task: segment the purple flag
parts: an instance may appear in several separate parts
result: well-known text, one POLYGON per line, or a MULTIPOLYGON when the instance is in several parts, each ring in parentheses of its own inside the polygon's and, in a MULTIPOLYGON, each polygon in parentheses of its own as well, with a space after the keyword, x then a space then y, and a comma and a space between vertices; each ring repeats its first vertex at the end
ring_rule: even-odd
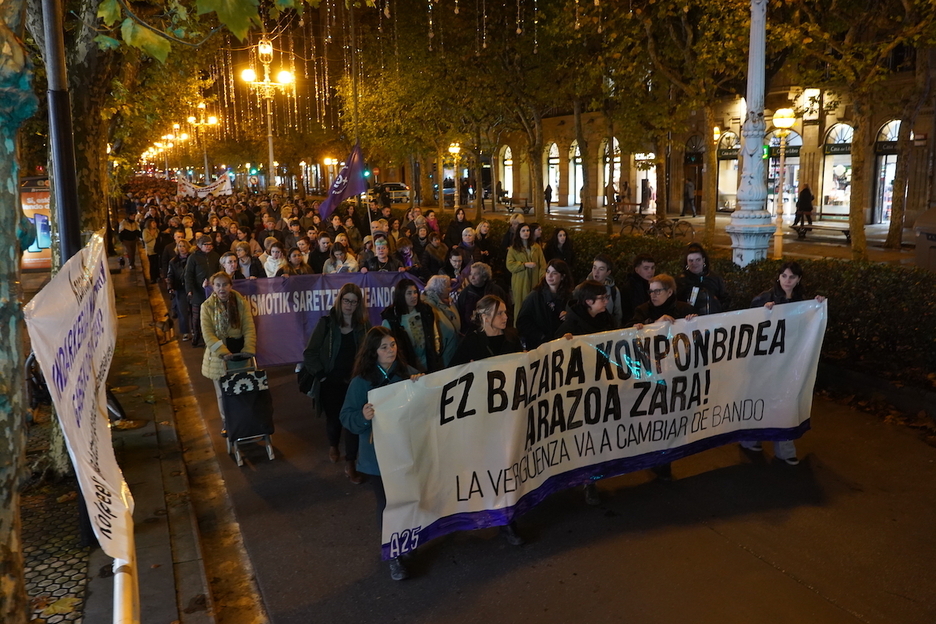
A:
POLYGON ((331 188, 328 196, 319 207, 320 216, 324 222, 341 202, 348 198, 365 192, 367 187, 364 175, 364 162, 359 143, 356 143, 344 165, 340 170, 331 188))

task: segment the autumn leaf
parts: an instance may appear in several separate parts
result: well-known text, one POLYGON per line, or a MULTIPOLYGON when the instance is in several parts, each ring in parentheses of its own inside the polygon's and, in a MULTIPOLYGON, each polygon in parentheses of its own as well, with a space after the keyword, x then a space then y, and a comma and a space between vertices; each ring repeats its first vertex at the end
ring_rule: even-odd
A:
POLYGON ((41 615, 47 616, 72 613, 77 605, 81 603, 81 599, 74 597, 63 597, 50 605, 41 612, 41 615))
POLYGON ((98 6, 97 17, 103 20, 104 24, 110 28, 120 17, 121 13, 119 5, 117 0, 105 0, 98 6))

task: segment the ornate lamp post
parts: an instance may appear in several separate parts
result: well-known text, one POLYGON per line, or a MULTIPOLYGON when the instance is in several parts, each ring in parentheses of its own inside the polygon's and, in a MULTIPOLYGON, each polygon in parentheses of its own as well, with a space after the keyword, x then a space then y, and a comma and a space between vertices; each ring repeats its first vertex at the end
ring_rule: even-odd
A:
POLYGON ((201 144, 203 152, 203 159, 205 175, 205 184, 210 184, 210 173, 206 142, 204 137, 199 134, 200 129, 204 127, 212 127, 218 125, 218 118, 213 115, 205 117, 206 103, 200 102, 197 107, 199 110, 199 116, 188 116, 187 122, 195 128, 196 138, 201 144))
MULTIPOLYGON (((452 143, 448 148, 449 153, 453 155, 454 163, 453 165, 454 169, 453 177, 454 175, 453 210, 459 205, 459 194, 460 184, 458 167, 459 161, 459 156, 461 148, 459 143, 452 143)), ((440 193, 444 193, 444 189, 440 189, 440 193)))
POLYGON ((786 140, 790 133, 790 129, 795 123, 796 119, 795 112, 789 108, 783 108, 774 111, 773 123, 776 128, 775 133, 780 139, 779 154, 778 188, 780 195, 779 205, 775 200, 776 210, 776 229, 774 235, 774 257, 778 259, 782 257, 783 217, 785 205, 785 195, 784 191, 785 181, 785 162, 786 140))
POLYGON ((264 76, 262 80, 257 80, 257 74, 252 68, 246 69, 242 72, 242 79, 250 85, 266 103, 267 138, 268 146, 268 177, 267 184, 268 190, 275 188, 275 171, 272 126, 272 103, 274 95, 280 91, 284 92, 294 84, 294 78, 290 71, 283 70, 278 73, 276 82, 271 80, 271 65, 273 58, 273 46, 270 40, 264 35, 259 42, 257 48, 258 57, 263 67, 264 76))
POLYGON ((765 208, 767 195, 762 154, 766 126, 763 112, 764 92, 766 20, 767 0, 751 0, 751 16, 748 75, 746 100, 747 111, 742 130, 742 174, 738 190, 738 209, 732 214, 731 223, 726 229, 732 240, 734 262, 741 266, 765 258, 770 238, 776 228, 771 223, 771 216, 765 208))

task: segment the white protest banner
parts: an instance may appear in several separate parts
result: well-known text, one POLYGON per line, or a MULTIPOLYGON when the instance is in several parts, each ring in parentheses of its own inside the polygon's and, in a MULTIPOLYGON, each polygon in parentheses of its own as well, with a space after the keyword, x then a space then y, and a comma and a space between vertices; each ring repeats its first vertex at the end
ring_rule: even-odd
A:
POLYGON ((197 186, 183 179, 178 179, 178 195, 182 195, 194 197, 203 198, 209 195, 217 196, 222 195, 229 195, 233 194, 230 178, 227 174, 223 174, 217 181, 205 186, 197 186))
POLYGON ((97 539, 107 556, 128 561, 132 559, 132 518, 133 500, 115 458, 107 416, 105 384, 115 347, 116 316, 113 290, 101 231, 94 234, 88 244, 67 262, 51 281, 26 305, 24 313, 33 350, 48 385, 97 539))
POLYGON ((750 439, 794 439, 808 429, 814 383, 827 314, 827 304, 811 301, 721 314, 550 342, 530 352, 486 359, 425 376, 414 383, 398 383, 369 392, 369 401, 374 404, 373 436, 387 499, 383 522, 382 548, 384 558, 396 557, 425 541, 455 531, 502 525, 536 505, 549 494, 596 478, 613 476, 661 464, 726 443, 750 439))

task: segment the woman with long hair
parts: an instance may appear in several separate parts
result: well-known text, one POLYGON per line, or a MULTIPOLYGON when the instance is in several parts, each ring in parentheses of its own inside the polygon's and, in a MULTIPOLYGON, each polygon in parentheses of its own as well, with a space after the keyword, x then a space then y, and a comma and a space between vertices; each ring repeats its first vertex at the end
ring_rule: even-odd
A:
MULTIPOLYGON (((339 447, 342 431, 340 414, 351 379, 356 354, 370 325, 362 292, 358 286, 348 282, 341 289, 329 313, 320 319, 308 341, 303 354, 303 362, 307 372, 320 380, 320 391, 316 401, 320 411, 325 413, 326 429, 329 445, 329 459, 336 464, 341 458, 339 447)), ((358 437, 345 431, 345 473, 352 483, 359 484, 365 479, 355 470, 358 453, 358 437)))
POLYGON ((273 277, 277 275, 280 270, 287 265, 287 261, 284 255, 284 250, 282 244, 272 237, 268 237, 271 241, 267 247, 266 257, 261 259, 267 277, 273 277))
MULTIPOLYGON (((352 378, 340 414, 341 423, 352 433, 358 435, 359 443, 357 469, 369 476, 377 502, 378 527, 382 530, 382 516, 387 501, 373 440, 372 420, 381 416, 376 413, 374 405, 368 402, 368 392, 373 389, 409 379, 417 379, 420 375, 416 370, 408 366, 397 346, 396 340, 391 331, 384 327, 373 327, 368 331, 355 359, 352 378)), ((400 558, 390 559, 390 571, 392 580, 403 580, 408 578, 408 571, 400 558)))
POLYGON ((142 233, 136 215, 128 215, 120 222, 118 229, 118 238, 121 242, 123 246, 129 269, 134 270, 135 267, 138 243, 141 239, 142 233))
MULTIPOLYGON (((776 280, 770 289, 759 294, 752 301, 751 308, 764 307, 771 309, 776 305, 803 301, 807 299, 802 283, 804 272, 800 264, 794 261, 789 261, 780 266, 776 280)), ((789 465, 797 465, 799 461, 794 440, 775 440, 774 445, 774 454, 777 459, 789 465)), ((762 441, 758 440, 741 441, 740 445, 748 451, 761 452, 763 448, 762 441)), ((822 303, 826 298, 822 296, 816 296, 815 301, 822 303)))
POLYGON ((251 255, 251 246, 246 242, 242 241, 238 241, 233 244, 233 250, 238 260, 238 270, 243 278, 250 279, 255 279, 266 276, 264 268, 259 259, 251 255))
POLYGON ((472 222, 467 220, 465 211, 461 208, 457 208, 455 212, 454 218, 449 224, 446 234, 443 239, 443 242, 450 247, 455 247, 462 241, 462 234, 465 229, 474 227, 472 222))
POLYGON ((548 262, 554 259, 563 260, 570 269, 574 266, 575 256, 573 244, 571 237, 566 229, 561 227, 555 229, 550 239, 547 243, 544 250, 544 257, 548 262))
POLYGON ((230 276, 223 271, 213 274, 209 281, 213 292, 202 304, 200 310, 200 319, 201 333, 205 346, 201 371, 204 376, 212 380, 215 388, 223 429, 225 418, 220 380, 226 373, 225 362, 232 359, 234 355, 253 356, 256 352, 256 331, 249 305, 244 297, 233 290, 230 276))
POLYGON ((382 311, 383 326, 391 330, 396 338, 398 347, 404 354, 408 363, 421 372, 435 372, 443 368, 440 340, 440 334, 433 309, 427 304, 421 301, 418 288, 411 278, 398 281, 394 289, 393 303, 382 311))
POLYGON ((331 248, 329 258, 323 265, 323 274, 359 272, 359 267, 358 263, 355 258, 342 243, 335 243, 331 248))
MULTIPOLYGON (((506 303, 497 296, 487 295, 478 302, 475 311, 475 319, 480 328, 466 334, 459 345, 451 361, 451 366, 463 364, 505 354, 523 352, 523 347, 515 329, 508 327, 508 316, 506 303)), ((518 532, 515 522, 511 522, 501 527, 501 531, 509 543, 516 546, 522 545, 525 541, 518 532)))
POLYGON ((511 294, 515 307, 514 320, 519 313, 521 305, 533 288, 542 279, 546 269, 546 262, 541 247, 532 242, 532 230, 530 225, 523 223, 518 226, 513 242, 507 253, 506 266, 511 275, 511 294))
POLYGON ((516 325, 527 350, 531 350, 553 339, 566 314, 566 309, 570 301, 575 282, 568 266, 561 258, 549 261, 543 278, 522 303, 517 318, 516 325))
POLYGON ((292 247, 287 254, 287 264, 283 266, 276 272, 275 276, 309 275, 314 273, 313 269, 305 262, 302 253, 298 247, 292 247))

